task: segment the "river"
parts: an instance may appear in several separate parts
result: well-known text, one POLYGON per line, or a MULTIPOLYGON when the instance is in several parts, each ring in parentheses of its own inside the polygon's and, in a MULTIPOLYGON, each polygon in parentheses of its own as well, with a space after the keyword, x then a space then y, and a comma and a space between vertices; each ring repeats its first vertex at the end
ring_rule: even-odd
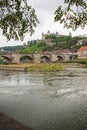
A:
POLYGON ((0 71, 0 111, 27 125, 36 130, 87 130, 87 69, 85 68, 69 68, 65 70, 58 72, 43 73, 31 72, 26 72, 0 71))

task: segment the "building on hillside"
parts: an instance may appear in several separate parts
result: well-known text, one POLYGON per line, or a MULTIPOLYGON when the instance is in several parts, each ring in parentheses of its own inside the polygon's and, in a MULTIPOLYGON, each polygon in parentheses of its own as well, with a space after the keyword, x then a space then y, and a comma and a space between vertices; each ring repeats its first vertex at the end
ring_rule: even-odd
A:
POLYGON ((62 35, 57 32, 56 33, 52 33, 48 30, 46 34, 45 35, 42 31, 42 36, 41 40, 43 41, 48 45, 52 46, 57 43, 53 42, 52 43, 52 38, 46 38, 46 36, 52 36, 52 35, 57 37, 61 36, 65 36, 66 35, 62 35))
POLYGON ((77 45, 86 44, 87 42, 87 38, 85 38, 77 41, 77 45))
POLYGON ((55 35, 57 37, 62 36, 66 36, 58 33, 59 32, 53 33, 52 33, 48 30, 46 34, 45 35, 42 31, 42 40, 46 40, 46 36, 49 35, 47 36, 51 35, 55 35))
POLYGON ((80 48, 81 49, 78 49, 77 53, 79 58, 80 57, 87 57, 87 46, 84 46, 80 48))
POLYGON ((48 40, 44 40, 44 41, 46 44, 47 45, 53 46, 53 45, 57 43, 51 41, 51 39, 46 39, 48 40))
POLYGON ((41 43, 44 42, 40 39, 37 39, 36 41, 37 43, 41 43))
POLYGON ((47 35, 51 35, 50 31, 48 30, 46 34, 45 35, 42 31, 42 40, 45 40, 47 35))
POLYGON ((23 43, 23 47, 26 48, 30 47, 29 46, 29 44, 25 43, 23 43))

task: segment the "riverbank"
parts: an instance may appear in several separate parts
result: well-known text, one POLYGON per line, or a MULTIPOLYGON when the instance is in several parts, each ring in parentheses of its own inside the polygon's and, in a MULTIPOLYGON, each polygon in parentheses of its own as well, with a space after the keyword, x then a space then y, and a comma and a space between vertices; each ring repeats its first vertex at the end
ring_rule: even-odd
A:
POLYGON ((50 71, 58 71, 63 70, 63 67, 59 64, 11 64, 7 65, 0 65, 0 70, 6 70, 19 71, 39 71, 43 72, 50 71))
POLYGON ((0 112, 0 130, 34 130, 30 128, 15 120, 10 117, 9 117, 3 113, 0 112))
POLYGON ((48 64, 14 64, 0 65, 0 70, 4 70, 19 71, 43 71, 41 72, 48 71, 60 71, 65 69, 66 68, 75 68, 84 67, 84 65, 76 63, 52 63, 48 64))

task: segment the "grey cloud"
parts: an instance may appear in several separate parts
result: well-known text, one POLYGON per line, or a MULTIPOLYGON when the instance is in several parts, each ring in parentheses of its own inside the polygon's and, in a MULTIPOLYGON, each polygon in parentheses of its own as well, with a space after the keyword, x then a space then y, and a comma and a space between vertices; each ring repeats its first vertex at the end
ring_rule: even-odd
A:
POLYGON ((45 22, 48 21, 48 20, 51 16, 54 17, 54 13, 58 6, 62 4, 63 0, 44 0, 46 1, 42 0, 38 0, 36 1, 34 0, 28 0, 28 4, 29 4, 35 8, 36 12, 37 15, 40 22, 41 23, 37 26, 42 26, 47 23, 45 22))
MULTIPOLYGON (((35 0, 31 0, 32 7, 33 5, 35 8, 36 9, 47 11, 52 11, 56 10, 56 9, 58 6, 63 4, 63 0, 44 0, 46 1, 42 0, 39 0, 35 1, 35 0)), ((30 3, 31 2, 29 2, 29 3, 30 3)), ((29 0, 28 0, 28 1, 29 1, 29 0)))

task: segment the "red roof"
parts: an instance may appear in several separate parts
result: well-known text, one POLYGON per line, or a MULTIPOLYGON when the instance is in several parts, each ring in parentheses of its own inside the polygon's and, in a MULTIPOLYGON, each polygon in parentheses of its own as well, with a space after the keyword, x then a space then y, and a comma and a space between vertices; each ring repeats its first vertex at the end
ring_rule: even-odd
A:
POLYGON ((78 53, 79 51, 83 51, 87 50, 87 46, 85 46, 81 47, 79 50, 78 48, 78 53))

